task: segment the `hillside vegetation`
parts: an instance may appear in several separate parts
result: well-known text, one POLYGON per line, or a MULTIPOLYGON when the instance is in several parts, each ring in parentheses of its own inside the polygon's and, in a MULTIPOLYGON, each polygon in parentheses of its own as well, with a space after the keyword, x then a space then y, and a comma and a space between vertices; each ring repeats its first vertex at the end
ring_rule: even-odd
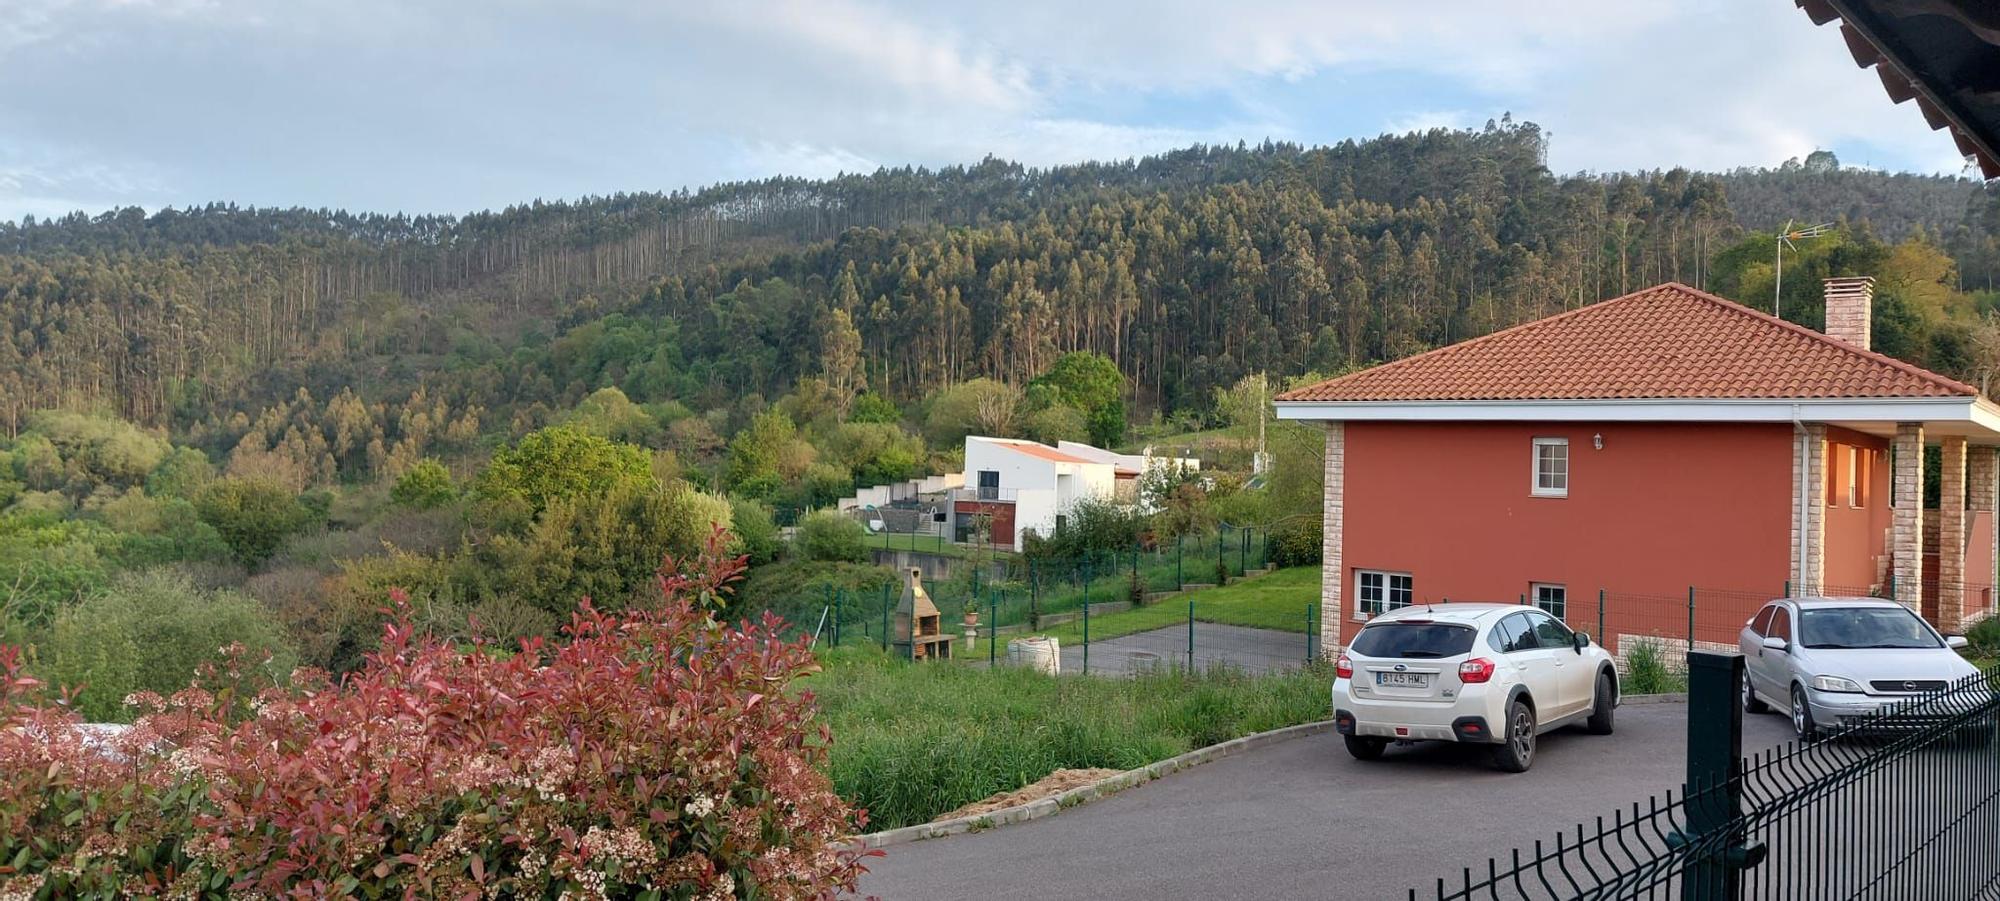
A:
POLYGON ((215 206, 0 224, 0 639, 33 646, 28 668, 84 687, 76 702, 93 717, 119 718, 125 693, 176 685, 226 638, 263 652, 271 679, 292 661, 349 672, 374 645, 390 593, 409 596, 416 624, 439 635, 549 636, 582 596, 607 609, 650 603, 653 569, 696 553, 712 525, 726 527, 753 570, 722 612, 812 618, 830 594, 881 590, 858 525, 813 511, 860 487, 954 469, 966 434, 1085 440, 1108 446, 1199 445, 1211 478, 1155 486, 1162 515, 1096 536, 1063 535, 1030 553, 1121 552, 1146 539, 1254 524, 1313 563, 1321 442, 1309 428, 1269 421, 1272 392, 1675 278, 1763 307, 1773 292, 1772 222, 1833 218, 1839 227, 1786 257, 1784 316, 1817 328, 1821 276, 1876 275, 1878 349, 1983 385, 2000 359, 1990 288, 2000 203, 1973 182, 1846 170, 1824 156, 1767 170, 1554 175, 1537 127, 1504 120, 1476 130, 1439 130, 1328 146, 1195 147, 1145 159, 1031 170, 1009 162, 528 204, 455 218, 215 206), (1252 488, 1244 478, 1260 420, 1277 468, 1252 488), (104 648, 134 648, 161 659, 138 667, 104 648))

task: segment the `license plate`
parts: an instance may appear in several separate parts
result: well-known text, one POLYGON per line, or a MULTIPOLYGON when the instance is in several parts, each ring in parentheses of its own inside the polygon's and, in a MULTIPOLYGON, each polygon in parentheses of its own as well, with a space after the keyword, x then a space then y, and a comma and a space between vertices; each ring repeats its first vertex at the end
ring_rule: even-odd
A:
POLYGON ((1422 688, 1427 687, 1429 674, 1388 672, 1379 672, 1375 674, 1378 686, 1422 688))

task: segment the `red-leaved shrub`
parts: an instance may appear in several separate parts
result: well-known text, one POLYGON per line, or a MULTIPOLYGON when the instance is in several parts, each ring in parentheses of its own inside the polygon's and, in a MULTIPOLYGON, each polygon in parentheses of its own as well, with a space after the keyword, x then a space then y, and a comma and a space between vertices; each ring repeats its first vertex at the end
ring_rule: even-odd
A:
POLYGON ((743 568, 715 542, 683 572, 662 569, 663 607, 608 615, 584 602, 558 642, 528 641, 512 655, 487 646, 457 647, 415 632, 403 610, 386 629, 380 650, 337 686, 309 674, 246 699, 230 687, 227 667, 169 698, 134 697, 147 713, 122 737, 93 739, 23 674, 17 649, 0 647, 0 899, 158 894, 192 897, 824 898, 855 889, 860 857, 833 845, 865 819, 838 799, 819 770, 829 739, 806 699, 786 691, 787 682, 814 664, 803 646, 778 639, 775 620, 742 629, 715 624, 695 602, 724 590, 743 568))

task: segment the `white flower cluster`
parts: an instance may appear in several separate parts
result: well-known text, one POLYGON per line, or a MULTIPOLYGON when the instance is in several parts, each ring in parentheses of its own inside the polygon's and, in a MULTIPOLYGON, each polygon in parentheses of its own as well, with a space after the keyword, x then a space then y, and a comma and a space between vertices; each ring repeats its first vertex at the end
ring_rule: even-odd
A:
POLYGON ((706 794, 700 794, 685 805, 684 809, 691 816, 697 818, 707 817, 717 809, 718 804, 716 799, 706 794))
POLYGON ((33 901, 40 889, 45 878, 43 874, 38 873, 26 876, 21 876, 0 880, 0 901, 33 901))

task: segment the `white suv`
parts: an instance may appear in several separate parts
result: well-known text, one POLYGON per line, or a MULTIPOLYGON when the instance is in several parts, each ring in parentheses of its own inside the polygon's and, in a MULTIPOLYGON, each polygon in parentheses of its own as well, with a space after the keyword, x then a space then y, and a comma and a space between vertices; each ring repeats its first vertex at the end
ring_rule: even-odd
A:
POLYGON ((1336 730, 1344 736, 1347 749, 1357 759, 1377 760, 1391 740, 1438 740, 1491 745, 1495 766, 1511 772, 1525 772, 1532 764, 1538 734, 1581 722, 1594 734, 1611 734, 1618 697, 1617 671, 1609 654, 1541 609, 1513 604, 1452 603, 1402 608, 1379 616, 1363 627, 1338 660, 1331 693, 1336 730))

